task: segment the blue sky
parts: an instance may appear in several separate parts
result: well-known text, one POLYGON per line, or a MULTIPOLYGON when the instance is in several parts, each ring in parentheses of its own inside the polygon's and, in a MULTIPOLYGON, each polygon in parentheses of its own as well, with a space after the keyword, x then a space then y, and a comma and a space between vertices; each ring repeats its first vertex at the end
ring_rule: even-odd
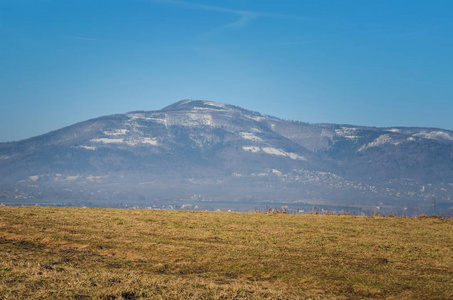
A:
POLYGON ((203 99, 232 104, 283 118, 316 123, 336 123, 379 126, 414 126, 453 129, 453 1, 382 0, 252 1, 242 0, 214 1, 138 0, 80 0, 74 1, 52 0, 0 0, 0 142, 23 139, 102 115, 139 110, 156 110, 182 99, 203 99))

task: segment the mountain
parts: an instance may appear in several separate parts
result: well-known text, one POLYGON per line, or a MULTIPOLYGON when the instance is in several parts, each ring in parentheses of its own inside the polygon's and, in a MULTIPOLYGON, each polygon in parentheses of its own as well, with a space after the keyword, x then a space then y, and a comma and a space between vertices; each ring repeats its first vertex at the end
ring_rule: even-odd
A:
POLYGON ((161 201, 191 202, 223 201, 227 203, 299 203, 381 209, 417 210, 450 212, 453 205, 453 131, 432 128, 382 128, 329 124, 311 124, 284 120, 231 105, 199 100, 183 100, 157 111, 138 111, 101 117, 72 125, 43 135, 20 141, 0 144, 0 201, 11 203, 25 203, 55 201, 109 206, 126 205, 152 205, 161 201))

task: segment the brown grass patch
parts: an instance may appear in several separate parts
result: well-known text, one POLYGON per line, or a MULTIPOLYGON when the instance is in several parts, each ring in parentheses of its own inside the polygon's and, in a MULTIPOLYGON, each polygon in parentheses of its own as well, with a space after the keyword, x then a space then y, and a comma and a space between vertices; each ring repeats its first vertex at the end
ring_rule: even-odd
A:
POLYGON ((261 299, 323 299, 384 298, 397 299, 428 298, 453 299, 453 220, 436 218, 399 218, 315 215, 264 214, 240 213, 64 208, 18 207, 0 207, 0 299, 32 298, 107 299, 261 299))

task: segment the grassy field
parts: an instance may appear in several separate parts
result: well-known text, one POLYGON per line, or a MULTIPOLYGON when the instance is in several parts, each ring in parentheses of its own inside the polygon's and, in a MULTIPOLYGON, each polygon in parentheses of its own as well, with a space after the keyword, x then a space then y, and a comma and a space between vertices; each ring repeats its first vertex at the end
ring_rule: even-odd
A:
POLYGON ((345 299, 376 298, 399 299, 453 299, 453 219, 425 218, 397 218, 321 215, 296 215, 278 214, 104 209, 21 207, 0 207, 0 299, 141 299, 263 299, 345 299))

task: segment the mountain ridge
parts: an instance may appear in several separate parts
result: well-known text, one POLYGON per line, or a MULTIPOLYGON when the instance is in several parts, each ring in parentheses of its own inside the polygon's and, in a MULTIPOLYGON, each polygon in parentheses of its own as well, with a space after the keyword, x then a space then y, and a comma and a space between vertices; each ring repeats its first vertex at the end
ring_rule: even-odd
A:
POLYGON ((34 136, 18 140, 0 142, 0 145, 22 142, 56 132, 79 124, 95 120, 102 118, 122 116, 134 113, 151 113, 165 111, 169 108, 179 103, 186 102, 206 102, 215 103, 238 109, 262 116, 289 122, 300 123, 314 126, 325 127, 350 127, 368 129, 380 129, 385 130, 387 129, 416 130, 420 129, 429 130, 447 131, 453 134, 453 129, 442 128, 438 127, 405 126, 396 125, 394 126, 377 126, 361 125, 345 123, 330 123, 326 122, 314 123, 297 120, 291 120, 282 118, 272 115, 264 114, 251 110, 239 107, 239 106, 213 101, 205 100, 197 100, 183 99, 158 110, 135 110, 124 113, 116 113, 92 118, 69 125, 34 136))
POLYGON ((154 193, 159 198, 184 199, 203 192, 206 199, 240 199, 247 196, 260 201, 274 197, 278 200, 304 201, 314 198, 331 203, 348 203, 359 200, 374 205, 381 203, 404 205, 415 203, 430 203, 434 200, 449 204, 453 198, 453 131, 434 128, 402 127, 375 127, 319 123, 315 124, 280 119, 232 105, 202 100, 181 100, 160 110, 150 111, 133 111, 123 114, 106 115, 81 122, 25 140, 0 144, 0 197, 7 199, 22 197, 29 199, 52 197, 63 191, 65 197, 77 199, 83 197, 67 186, 76 186, 83 195, 93 193, 111 199, 119 193, 130 193, 132 198, 154 193))

